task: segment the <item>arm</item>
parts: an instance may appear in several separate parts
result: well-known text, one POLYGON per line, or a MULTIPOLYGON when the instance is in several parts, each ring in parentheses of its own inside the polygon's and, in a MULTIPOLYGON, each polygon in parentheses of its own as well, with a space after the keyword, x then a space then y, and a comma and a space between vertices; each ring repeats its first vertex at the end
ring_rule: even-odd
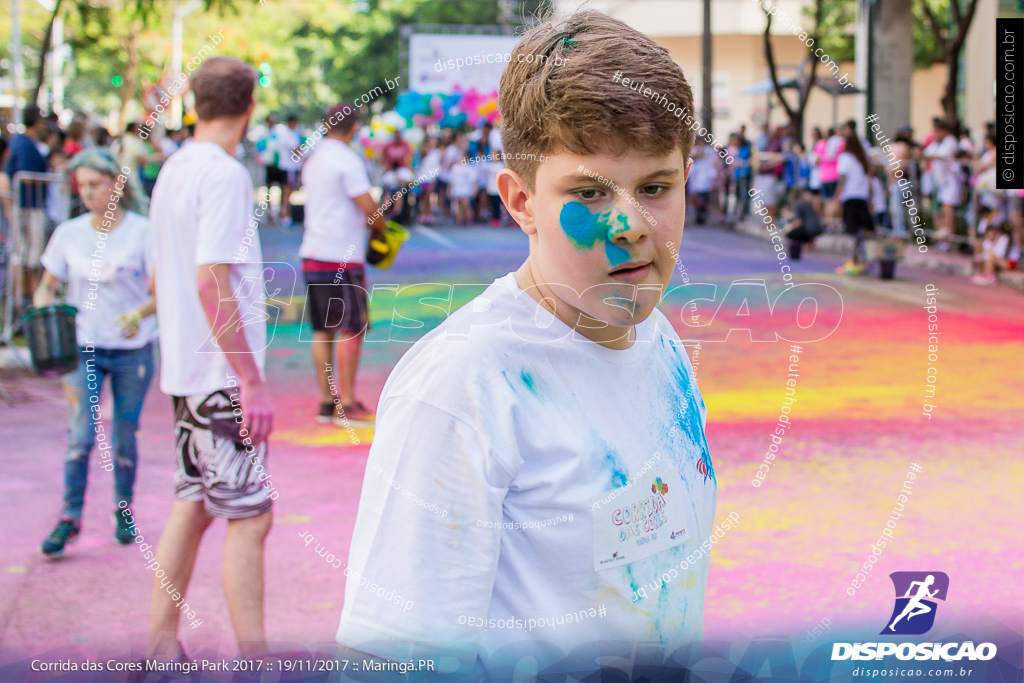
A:
POLYGON ((382 233, 386 230, 385 221, 382 213, 378 213, 379 206, 368 192, 352 198, 353 201, 360 210, 368 217, 373 216, 373 220, 370 226, 371 231, 375 233, 382 233))
POLYGON ((38 307, 46 306, 52 304, 55 298, 56 289, 61 280, 48 271, 44 270, 43 276, 33 296, 33 306, 38 307))
POLYGON ((155 287, 153 289, 151 281, 151 294, 141 306, 126 313, 116 318, 115 322, 121 326, 121 333, 124 338, 133 338, 138 332, 140 321, 156 313, 155 287))
POLYGON ((907 591, 903 597, 909 597, 913 591, 915 586, 919 585, 923 585, 924 582, 918 581, 916 582, 911 582, 908 587, 907 591))
POLYGON ((124 338, 133 338, 138 332, 139 324, 141 320, 152 315, 156 312, 156 303, 155 294, 156 290, 155 271, 151 271, 149 281, 149 288, 150 294, 146 301, 139 307, 124 314, 115 319, 115 322, 121 326, 121 333, 124 338))
POLYGON ((230 280, 231 263, 198 265, 196 284, 200 300, 213 332, 213 337, 224 352, 228 361, 240 379, 240 400, 245 416, 246 426, 254 443, 258 444, 267 439, 272 431, 273 415, 268 392, 245 336, 237 301, 233 298, 230 280), (222 297, 223 292, 229 293, 226 297, 222 297))
POLYGON ((11 191, 11 181, 6 172, 0 172, 0 207, 4 211, 4 216, 8 221, 12 220, 13 210, 12 200, 9 194, 11 191))
POLYGON ((842 175, 838 177, 836 188, 833 195, 830 201, 833 207, 838 207, 841 203, 839 199, 846 181, 846 175, 842 175))
POLYGON ((484 625, 459 622, 459 615, 486 616, 493 591, 503 531, 476 524, 480 521, 502 521, 502 504, 516 463, 500 462, 490 441, 465 421, 413 397, 384 397, 378 412, 379 427, 366 468, 364 495, 384 504, 360 509, 353 529, 343 612, 337 638, 341 645, 380 657, 395 655, 395 640, 429 642, 447 654, 473 661, 484 625), (396 595, 391 605, 373 594, 372 583, 396 595), (395 555, 395 548, 403 548, 400 557, 395 555), (438 547, 449 549, 444 553, 436 553, 438 547))

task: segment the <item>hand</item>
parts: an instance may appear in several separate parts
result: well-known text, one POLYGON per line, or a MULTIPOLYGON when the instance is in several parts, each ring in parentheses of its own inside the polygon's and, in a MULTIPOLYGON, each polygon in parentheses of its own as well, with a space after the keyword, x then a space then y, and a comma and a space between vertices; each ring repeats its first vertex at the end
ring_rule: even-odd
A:
POLYGON ((121 327, 121 333, 122 337, 130 339, 136 336, 139 330, 139 324, 142 317, 138 310, 132 310, 116 318, 115 322, 121 327))
POLYGON ((270 403, 267 387, 262 381, 250 382, 242 381, 240 391, 240 401, 243 413, 245 428, 249 431, 248 435, 252 440, 254 445, 258 445, 268 439, 273 427, 273 410, 270 403))

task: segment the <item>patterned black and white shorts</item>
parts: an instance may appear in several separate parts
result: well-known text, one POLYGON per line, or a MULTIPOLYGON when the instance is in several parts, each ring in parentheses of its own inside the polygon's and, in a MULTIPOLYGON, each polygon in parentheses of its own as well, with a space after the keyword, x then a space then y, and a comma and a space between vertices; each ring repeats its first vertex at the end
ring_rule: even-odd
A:
POLYGON ((203 501, 206 513, 215 518, 240 519, 254 516, 272 510, 271 490, 273 486, 265 469, 268 447, 266 440, 258 446, 244 444, 245 438, 239 433, 243 426, 236 420, 237 392, 235 388, 235 404, 226 389, 206 395, 172 397, 175 414, 176 454, 175 495, 178 500, 203 501))

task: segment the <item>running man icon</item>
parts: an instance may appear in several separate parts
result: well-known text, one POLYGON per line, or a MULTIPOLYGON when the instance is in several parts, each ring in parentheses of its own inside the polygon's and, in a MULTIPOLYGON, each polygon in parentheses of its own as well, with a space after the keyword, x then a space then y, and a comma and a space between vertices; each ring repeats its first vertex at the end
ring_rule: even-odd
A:
POLYGON ((928 631, 934 623, 937 607, 935 599, 945 600, 949 579, 944 572, 897 572, 890 575, 893 581, 896 592, 896 603, 889 623, 881 634, 922 634, 928 631), (921 617, 912 622, 913 617, 921 617))
POLYGON ((927 613, 932 611, 931 607, 921 602, 923 597, 934 597, 939 591, 930 592, 928 589, 935 581, 934 575, 929 574, 924 581, 911 582, 910 586, 903 597, 909 597, 914 586, 919 586, 917 594, 911 598, 902 612, 889 626, 889 630, 895 630, 896 623, 906 615, 908 621, 915 616, 927 613))

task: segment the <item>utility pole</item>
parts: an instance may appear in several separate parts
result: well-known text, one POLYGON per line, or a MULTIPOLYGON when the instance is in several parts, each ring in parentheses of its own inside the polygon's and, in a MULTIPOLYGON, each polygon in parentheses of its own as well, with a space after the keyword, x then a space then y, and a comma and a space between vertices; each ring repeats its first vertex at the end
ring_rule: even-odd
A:
POLYGON ((712 84, 712 44, 711 21, 711 0, 703 0, 703 7, 702 64, 703 68, 702 79, 702 114, 703 124, 710 137, 713 127, 712 84))
MULTIPOLYGON (((185 17, 200 8, 203 4, 198 0, 192 0, 182 8, 175 0, 172 27, 172 59, 171 70, 174 77, 182 72, 183 52, 183 21, 185 17)), ((181 94, 176 94, 172 100, 169 126, 175 130, 181 128, 183 110, 181 94)))

